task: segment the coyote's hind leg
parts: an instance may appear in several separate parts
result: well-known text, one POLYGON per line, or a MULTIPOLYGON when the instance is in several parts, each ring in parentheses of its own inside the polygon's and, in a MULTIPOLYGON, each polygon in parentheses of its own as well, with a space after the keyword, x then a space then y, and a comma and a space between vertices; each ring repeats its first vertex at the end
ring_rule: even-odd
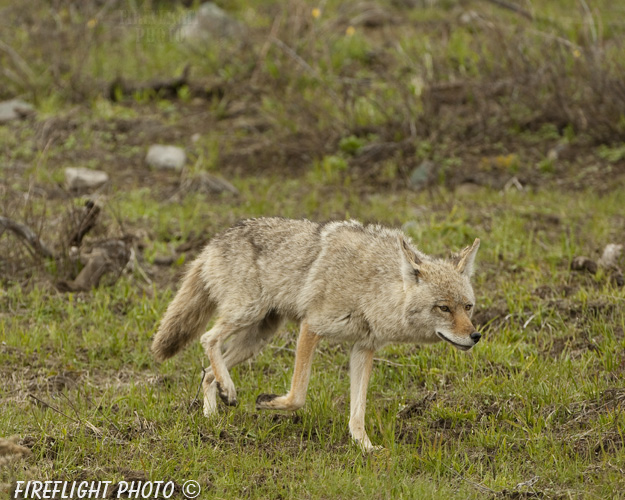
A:
MULTIPOLYGON (((209 358, 212 371, 214 375, 217 392, 223 401, 230 406, 237 406, 236 390, 229 373, 228 368, 223 356, 222 347, 223 341, 238 330, 221 319, 215 323, 212 329, 205 333, 201 338, 201 342, 209 358)), ((205 387, 205 398, 206 396, 206 384, 205 387)))
MULTIPOLYGON (((247 328, 234 333, 226 343, 224 352, 222 353, 224 364, 228 370, 250 358, 262 349, 262 348, 275 333, 283 322, 283 318, 276 314, 269 312, 262 321, 247 328)), ((204 414, 208 417, 217 411, 217 403, 216 398, 218 387, 213 365, 205 372, 203 381, 204 403, 204 414)), ((207 355, 211 358, 207 348, 207 355)), ((206 346, 202 337, 202 343, 206 346)))
POLYGON ((294 371, 290 391, 284 396, 280 396, 272 394, 263 394, 259 395, 256 401, 256 405, 257 409, 291 410, 296 410, 300 408, 304 405, 311 371, 312 361, 316 346, 320 337, 313 332, 309 330, 308 325, 304 322, 301 327, 300 335, 297 344, 294 371))

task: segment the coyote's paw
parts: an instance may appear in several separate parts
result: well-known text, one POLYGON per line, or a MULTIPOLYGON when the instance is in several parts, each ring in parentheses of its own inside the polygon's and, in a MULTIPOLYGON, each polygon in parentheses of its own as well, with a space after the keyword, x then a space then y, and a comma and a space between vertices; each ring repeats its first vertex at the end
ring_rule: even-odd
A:
POLYGON ((387 449, 383 447, 385 446, 377 445, 371 445, 369 448, 365 449, 363 449, 363 452, 370 453, 376 453, 381 452, 386 450, 387 449))
POLYGON ((262 394, 257 397, 256 404, 256 409, 265 409, 278 410, 295 411, 303 407, 305 402, 305 398, 298 398, 294 397, 289 394, 283 396, 279 396, 275 394, 262 394))
POLYGON ((352 436, 352 440, 360 449, 364 453, 372 453, 384 450, 384 446, 373 445, 367 435, 365 434, 363 437, 359 438, 352 436))
POLYGON ((354 442, 364 454, 369 454, 381 451, 385 449, 384 447, 379 445, 375 445, 375 446, 370 443, 365 443, 354 440, 354 442))
POLYGON ((217 382, 217 390, 220 397, 225 404, 229 406, 238 406, 238 401, 236 397, 236 392, 235 388, 233 384, 229 384, 224 386, 221 383, 217 382))
POLYGON ((256 400, 256 409, 275 409, 274 405, 271 404, 274 400, 280 396, 276 394, 260 394, 256 400))

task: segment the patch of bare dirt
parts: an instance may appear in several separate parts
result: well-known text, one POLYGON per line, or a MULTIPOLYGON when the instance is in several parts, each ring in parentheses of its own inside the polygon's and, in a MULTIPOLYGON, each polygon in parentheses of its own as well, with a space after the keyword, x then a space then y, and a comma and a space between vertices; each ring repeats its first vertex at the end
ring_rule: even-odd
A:
POLYGON ((67 389, 75 388, 82 374, 82 373, 74 371, 64 371, 63 373, 56 375, 49 376, 42 380, 36 380, 28 385, 28 390, 35 393, 44 392, 61 392, 67 389))
POLYGON ((576 320, 582 325, 590 321, 600 319, 606 321, 614 320, 614 314, 618 312, 617 307, 606 299, 596 299, 583 304, 578 301, 574 301, 569 299, 554 299, 548 303, 552 307, 565 318, 576 320))
POLYGON ((506 318, 509 314, 508 308, 502 305, 494 305, 492 306, 479 308, 473 316, 472 320, 477 329, 482 329, 487 326, 492 329, 497 328, 506 318))
POLYGON ((598 349, 597 345, 583 338, 579 338, 573 335, 567 337, 544 341, 542 348, 543 352, 547 352, 552 358, 559 358, 565 351, 572 359, 576 359, 583 355, 587 350, 596 350, 598 349))
POLYGON ((585 460, 597 461, 602 459, 607 455, 611 455, 618 452, 625 447, 625 439, 617 427, 618 423, 608 427, 601 425, 601 416, 619 414, 625 407, 625 389, 618 387, 614 387, 601 392, 597 397, 572 403, 568 405, 555 408, 546 407, 542 411, 547 412, 554 425, 555 430, 569 446, 569 454, 579 456, 585 460))
POLYGON ((397 418, 401 420, 406 420, 411 418, 414 416, 420 416, 431 407, 431 404, 437 399, 438 393, 434 391, 428 393, 421 399, 415 402, 407 403, 403 409, 397 414, 397 418))
POLYGON ((559 497, 555 497, 550 494, 545 493, 541 491, 519 491, 513 490, 505 489, 496 494, 496 498, 500 498, 508 500, 517 500, 551 498, 561 498, 559 497))
POLYGON ((581 435, 567 436, 567 441, 570 442, 574 453, 586 460, 596 461, 601 459, 606 456, 612 455, 625 448, 625 439, 622 434, 615 430, 597 433, 582 433, 581 435))
POLYGON ((579 286, 570 284, 565 284, 553 285, 545 284, 538 287, 534 290, 534 295, 544 300, 557 298, 568 297, 574 294, 578 290, 579 286))

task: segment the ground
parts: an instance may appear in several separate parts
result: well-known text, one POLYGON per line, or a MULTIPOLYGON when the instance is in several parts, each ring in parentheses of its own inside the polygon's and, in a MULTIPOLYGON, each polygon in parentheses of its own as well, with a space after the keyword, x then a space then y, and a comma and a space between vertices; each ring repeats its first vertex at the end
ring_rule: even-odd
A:
POLYGON ((272 0, 218 2, 243 29, 202 43, 185 43, 175 29, 194 6, 186 2, 36 2, 0 2, 4 27, 0 48, 0 100, 20 98, 34 105, 35 113, 0 126, 2 215, 29 227, 53 254, 47 258, 9 229, 0 233, 0 437, 29 450, 0 461, 0 491, 10 492, 16 480, 173 480, 178 498, 185 480, 198 480, 206 498, 619 498, 625 490, 625 345, 621 259, 613 267, 570 266, 579 255, 598 263, 606 244, 624 244, 625 115, 623 7, 609 1, 516 3, 482 1, 276 2, 272 0), (445 345, 388 347, 377 354, 368 398, 367 429, 379 452, 364 456, 348 439, 348 346, 322 343, 316 355, 307 406, 296 413, 260 413, 253 408, 257 394, 287 390, 292 369, 297 326, 290 324, 253 362, 232 370, 240 401, 238 408, 220 407, 219 418, 206 420, 197 397, 203 368, 208 364, 198 343, 160 366, 150 357, 149 342, 188 262, 212 236, 242 218, 268 215, 325 220, 351 218, 403 228, 425 253, 444 256, 481 237, 476 276, 476 318, 483 340, 468 354, 445 345), (106 242, 122 242, 124 269, 111 268, 92 289, 71 288, 84 263, 74 257, 106 242), (144 160, 151 143, 183 146, 188 159, 182 171, 153 171, 144 160), (63 182, 66 166, 104 170, 111 180, 98 190, 70 191, 63 182), (88 205, 100 207, 94 223, 77 239, 88 205), (210 174, 236 187, 219 193, 206 180, 210 174))

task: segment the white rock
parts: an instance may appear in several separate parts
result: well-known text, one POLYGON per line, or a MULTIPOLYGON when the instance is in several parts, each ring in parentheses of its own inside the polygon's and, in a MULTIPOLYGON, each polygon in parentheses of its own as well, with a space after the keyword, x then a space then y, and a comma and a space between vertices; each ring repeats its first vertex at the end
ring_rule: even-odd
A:
POLYGON ((605 248, 601 257, 598 262, 599 266, 607 269, 614 268, 618 268, 618 261, 623 250, 623 244, 608 244, 605 248))
POLYGON ((0 123, 8 122, 16 119, 20 119, 35 112, 33 106, 26 102, 16 99, 11 99, 11 100, 0 102, 0 123))
POLYGON ((162 169, 181 170, 185 163, 186 159, 186 155, 184 149, 176 146, 166 145, 152 145, 149 149, 146 158, 146 162, 152 167, 158 169, 162 169))
POLYGON ((179 35, 182 40, 191 42, 211 40, 227 38, 232 39, 239 38, 245 34, 245 29, 243 24, 231 17, 228 13, 212 2, 205 2, 199 8, 196 13, 188 17, 182 24, 179 30, 179 35))
POLYGON ((94 189, 100 187, 108 181, 109 177, 106 172, 79 167, 75 168, 69 167, 65 169, 65 175, 66 185, 69 190, 94 189))

